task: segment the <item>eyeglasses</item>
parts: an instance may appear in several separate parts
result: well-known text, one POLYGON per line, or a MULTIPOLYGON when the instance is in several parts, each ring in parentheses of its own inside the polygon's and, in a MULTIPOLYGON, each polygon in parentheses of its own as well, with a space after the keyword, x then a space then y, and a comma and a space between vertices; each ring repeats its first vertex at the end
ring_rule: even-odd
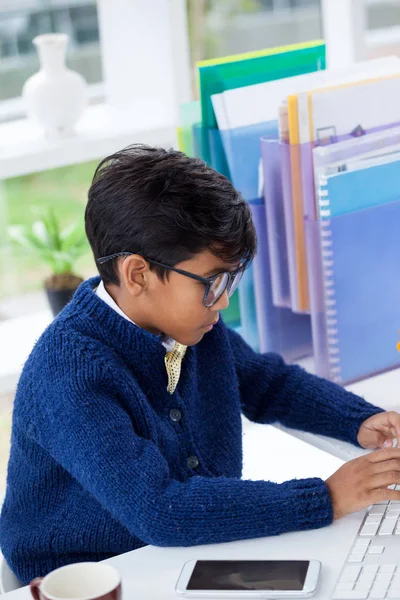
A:
MULTIPOLYGON (((175 268, 151 259, 146 258, 144 259, 150 263, 175 272, 200 282, 204 284, 205 288, 203 299, 204 306, 208 308, 216 304, 226 290, 230 298, 237 288, 242 276, 250 261, 244 261, 239 268, 232 272, 224 271, 209 277, 203 277, 181 269, 175 268)), ((120 252, 96 259, 98 264, 103 264, 117 257, 132 255, 132 252, 120 252)))

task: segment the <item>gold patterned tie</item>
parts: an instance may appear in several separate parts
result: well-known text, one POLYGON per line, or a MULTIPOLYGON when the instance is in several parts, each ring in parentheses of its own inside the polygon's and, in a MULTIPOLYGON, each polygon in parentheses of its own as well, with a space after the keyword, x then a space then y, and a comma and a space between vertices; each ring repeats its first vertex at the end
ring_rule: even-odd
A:
POLYGON ((175 390, 179 380, 181 369, 181 364, 186 352, 187 347, 175 341, 175 345, 172 350, 167 352, 165 356, 165 363, 168 376, 168 382, 167 391, 171 394, 173 394, 175 390))

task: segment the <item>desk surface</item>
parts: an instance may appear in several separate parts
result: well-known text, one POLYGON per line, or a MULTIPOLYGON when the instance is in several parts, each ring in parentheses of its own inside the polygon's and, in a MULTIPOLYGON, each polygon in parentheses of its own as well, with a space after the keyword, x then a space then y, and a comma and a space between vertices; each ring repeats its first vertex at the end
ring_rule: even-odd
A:
MULTIPOLYGON (((367 401, 388 411, 395 411, 400 412, 400 369, 396 369, 350 385, 346 389, 362 397, 367 401)), ((340 441, 327 437, 290 429, 280 425, 275 425, 280 429, 296 437, 345 461, 350 460, 355 457, 368 452, 367 450, 362 450, 348 443, 340 441)), ((310 372, 313 372, 313 360, 307 359, 300 364, 310 372)))
MULTIPOLYGON (((108 562, 116 567, 122 575, 125 599, 139 600, 171 599, 176 598, 174 588, 183 564, 190 559, 227 559, 231 558, 260 559, 320 559, 323 565, 318 593, 314 598, 318 600, 327 599, 334 586, 342 564, 346 557, 350 544, 358 529, 363 513, 359 513, 336 522, 329 527, 312 531, 291 533, 279 536, 231 543, 184 548, 158 548, 151 546, 113 558, 108 562)), ((258 425, 245 421, 244 426, 244 478, 260 478, 282 481, 295 477, 319 476, 325 479, 340 467, 343 461, 292 436, 273 427, 258 425)), ((28 588, 23 588, 7 595, 7 600, 28 600, 30 596, 28 588)))

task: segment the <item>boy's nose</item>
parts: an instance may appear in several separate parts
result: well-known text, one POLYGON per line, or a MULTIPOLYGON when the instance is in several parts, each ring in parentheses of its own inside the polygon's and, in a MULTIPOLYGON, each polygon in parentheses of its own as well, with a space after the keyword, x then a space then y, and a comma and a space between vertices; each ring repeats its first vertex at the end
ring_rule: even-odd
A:
POLYGON ((213 305, 212 309, 217 312, 218 312, 225 309, 229 306, 229 297, 227 291, 225 291, 219 300, 213 305))

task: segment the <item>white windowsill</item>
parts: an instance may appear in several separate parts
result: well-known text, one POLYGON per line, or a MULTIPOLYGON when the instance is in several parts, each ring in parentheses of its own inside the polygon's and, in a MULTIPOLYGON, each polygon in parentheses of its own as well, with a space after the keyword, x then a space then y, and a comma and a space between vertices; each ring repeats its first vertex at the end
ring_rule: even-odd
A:
POLYGON ((138 114, 131 111, 111 108, 106 103, 87 107, 76 127, 74 135, 56 140, 45 139, 39 126, 28 119, 21 119, 0 125, 0 180, 54 168, 100 159, 134 142, 141 142, 153 145, 170 146, 176 144, 175 135, 175 123, 160 123, 155 114, 138 114))

